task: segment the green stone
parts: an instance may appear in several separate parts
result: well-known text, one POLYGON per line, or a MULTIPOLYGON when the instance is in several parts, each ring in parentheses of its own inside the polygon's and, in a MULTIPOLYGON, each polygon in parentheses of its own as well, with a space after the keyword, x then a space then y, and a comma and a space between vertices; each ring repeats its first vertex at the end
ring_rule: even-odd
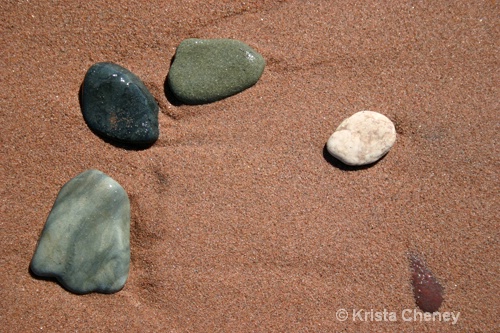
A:
POLYGON ((125 68, 113 63, 104 62, 94 64, 87 72, 82 86, 81 97, 82 110, 83 116, 89 127, 98 135, 109 140, 137 146, 149 145, 155 142, 159 136, 158 114, 159 108, 153 96, 137 76, 125 68))
POLYGON ((65 184, 61 189, 46 222, 30 265, 31 271, 35 274, 42 277, 54 277, 69 291, 79 294, 94 292, 111 293, 118 291, 123 287, 128 277, 130 261, 130 205, 128 197, 125 191, 115 180, 98 170, 88 170, 78 175, 65 184))
POLYGON ((182 102, 188 104, 201 104, 217 101, 240 92, 254 85, 259 79, 263 72, 265 65, 265 60, 261 55, 243 42, 229 39, 185 39, 178 47, 168 75, 168 86, 174 96, 182 102))

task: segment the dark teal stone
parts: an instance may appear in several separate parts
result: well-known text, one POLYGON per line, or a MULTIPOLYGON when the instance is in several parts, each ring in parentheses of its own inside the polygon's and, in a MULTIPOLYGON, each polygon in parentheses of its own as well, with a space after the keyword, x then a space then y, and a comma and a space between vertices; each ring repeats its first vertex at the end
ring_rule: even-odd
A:
POLYGON ((259 53, 241 41, 228 39, 186 39, 179 44, 167 78, 168 87, 177 99, 186 104, 200 104, 214 102, 238 93, 254 85, 259 79, 263 72, 265 65, 265 60, 259 53))
POLYGON ((60 191, 45 224, 31 262, 30 269, 36 275, 43 277, 54 277, 69 291, 79 294, 83 294, 92 292, 111 293, 119 291, 124 285, 128 277, 130 262, 130 204, 126 191, 114 180, 99 170, 88 170, 78 175, 65 184, 60 191))
POLYGON ((159 108, 154 98, 139 78, 127 69, 112 63, 104 62, 94 64, 87 72, 82 87, 81 96, 82 112, 85 120, 90 128, 96 133, 106 139, 133 145, 148 145, 153 143, 159 138, 158 117, 159 108))

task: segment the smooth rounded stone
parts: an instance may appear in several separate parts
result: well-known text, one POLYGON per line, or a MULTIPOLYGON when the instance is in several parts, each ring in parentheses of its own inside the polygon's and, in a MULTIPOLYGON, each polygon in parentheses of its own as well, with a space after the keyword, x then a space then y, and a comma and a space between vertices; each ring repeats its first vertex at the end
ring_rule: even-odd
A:
POLYGON ((377 161, 387 153, 395 143, 396 137, 396 131, 393 122, 385 116, 379 113, 371 111, 360 111, 343 121, 329 139, 326 146, 328 152, 333 156, 348 165, 355 166, 359 166, 373 163, 377 161))
POLYGON ((31 271, 38 276, 47 277, 54 277, 66 288, 72 292, 82 294, 93 292, 110 293, 119 291, 124 285, 128 276, 130 261, 130 205, 128 197, 125 191, 115 180, 98 170, 88 170, 78 175, 65 184, 61 189, 46 222, 30 265, 31 271))
POLYGON ((85 120, 90 128, 99 135, 107 139, 134 145, 146 145, 154 143, 159 138, 158 117, 159 108, 154 98, 139 78, 127 69, 112 63, 104 62, 94 64, 87 72, 82 87, 81 95, 82 111, 85 120))
POLYGON ((167 78, 168 86, 177 99, 186 104, 201 104, 217 101, 240 92, 254 85, 259 79, 263 72, 265 65, 265 60, 260 54, 241 41, 228 39, 186 39, 179 44, 167 78))

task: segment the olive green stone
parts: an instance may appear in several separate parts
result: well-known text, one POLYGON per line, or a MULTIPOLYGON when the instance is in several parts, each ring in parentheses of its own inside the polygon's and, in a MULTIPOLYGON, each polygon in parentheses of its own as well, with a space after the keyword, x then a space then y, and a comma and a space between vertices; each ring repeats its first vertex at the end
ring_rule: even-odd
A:
POLYGON ((263 57, 249 46, 240 41, 227 39, 185 39, 178 47, 168 75, 168 86, 174 96, 184 103, 189 104, 201 104, 217 101, 240 92, 254 85, 259 79, 263 72, 265 65, 265 61, 263 57))
POLYGON ((130 205, 128 197, 124 189, 114 180, 100 171, 96 170, 88 170, 78 175, 65 184, 61 189, 45 224, 30 266, 32 272, 38 276, 47 277, 54 277, 67 289, 78 294, 83 294, 92 292, 111 293, 118 291, 123 287, 128 277, 130 261, 130 205))

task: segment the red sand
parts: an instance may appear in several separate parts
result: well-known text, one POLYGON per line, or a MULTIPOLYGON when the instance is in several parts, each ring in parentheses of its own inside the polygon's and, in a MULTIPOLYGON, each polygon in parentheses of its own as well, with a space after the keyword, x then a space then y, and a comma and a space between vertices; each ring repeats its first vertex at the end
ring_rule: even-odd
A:
POLYGON ((457 1, 453 2, 387 1, 236 1, 122 1, 25 1, 1 1, 1 50, 2 191, 0 327, 7 332, 61 331, 228 332, 496 332, 500 326, 499 203, 499 6, 497 1, 457 1), (72 295, 54 282, 36 279, 27 270, 40 233, 61 185, 85 169, 98 168, 118 181, 128 192, 132 203, 131 270, 125 289, 113 295, 72 295), (83 119, 78 100, 78 89, 88 68, 97 61, 112 61, 129 69, 144 81, 160 104, 160 138, 154 146, 144 151, 127 151, 104 142, 90 131, 83 119), (226 100, 203 106, 172 106, 164 96, 163 85, 176 46, 187 37, 240 39, 259 51, 268 60, 266 70, 257 85, 226 100), (325 142, 343 118, 365 109, 385 114, 397 124, 398 140, 388 155, 372 168, 349 171, 327 162, 322 153, 325 142), (415 309, 408 258, 409 252, 419 254, 446 290, 440 312, 460 312, 458 322, 405 322, 402 317, 403 309, 415 309), (396 322, 370 320, 370 312, 396 312, 396 322), (368 321, 353 318, 352 311, 366 310, 368 321), (337 310, 346 309, 350 318, 342 322, 336 318, 337 310))

